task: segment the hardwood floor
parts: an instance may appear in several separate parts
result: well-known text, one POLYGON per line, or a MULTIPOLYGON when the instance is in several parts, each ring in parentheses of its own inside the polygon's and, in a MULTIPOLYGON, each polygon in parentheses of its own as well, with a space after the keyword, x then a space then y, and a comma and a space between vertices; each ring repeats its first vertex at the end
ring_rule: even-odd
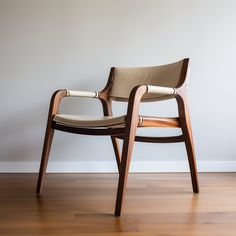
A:
POLYGON ((226 235, 232 236, 236 235, 236 173, 214 173, 200 174, 200 194, 193 194, 190 177, 188 173, 166 174, 130 174, 129 177, 123 215, 119 218, 113 217, 118 176, 114 174, 48 174, 41 198, 35 195, 36 179, 36 174, 0 174, 0 236, 17 235, 31 236, 40 235, 49 235, 68 236, 73 235, 98 236, 155 236, 167 236, 171 235, 180 236, 211 236, 226 235))

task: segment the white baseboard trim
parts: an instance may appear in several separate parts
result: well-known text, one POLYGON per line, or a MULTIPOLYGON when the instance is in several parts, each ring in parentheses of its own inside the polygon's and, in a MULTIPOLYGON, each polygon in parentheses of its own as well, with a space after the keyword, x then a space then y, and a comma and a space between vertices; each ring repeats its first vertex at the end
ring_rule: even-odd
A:
MULTIPOLYGON (((52 173, 113 173, 117 172, 116 162, 103 162, 49 162, 48 168, 47 172, 52 173)), ((144 162, 140 161, 135 161, 131 163, 131 168, 130 172, 139 172, 137 173, 146 172, 189 172, 188 162, 184 161, 165 161, 167 162, 159 161, 148 161, 144 162)), ((0 173, 37 173, 39 169, 39 162, 0 162, 0 173)), ((198 161, 198 172, 236 172, 236 161, 198 161)))

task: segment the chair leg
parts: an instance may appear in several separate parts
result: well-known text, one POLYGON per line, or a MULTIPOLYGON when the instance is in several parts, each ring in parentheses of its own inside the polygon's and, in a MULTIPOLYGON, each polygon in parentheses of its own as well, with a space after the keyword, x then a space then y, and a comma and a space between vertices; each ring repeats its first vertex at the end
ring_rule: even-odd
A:
POLYGON ((54 128, 53 130, 50 126, 50 128, 47 128, 45 135, 44 143, 43 148, 41 161, 39 173, 37 185, 36 191, 37 193, 41 193, 42 189, 43 182, 47 166, 49 158, 49 155, 51 147, 54 132, 54 128))
POLYGON ((120 169, 121 161, 120 153, 119 142, 117 138, 111 137, 112 142, 115 154, 117 165, 119 173, 120 173, 120 169))
POLYGON ((195 155, 192 132, 188 109, 185 109, 185 118, 182 123, 182 130, 185 141, 185 144, 187 152, 188 159, 191 175, 192 185, 194 194, 195 193, 199 193, 198 175, 197 170, 195 155))
POLYGON ((122 156, 120 168, 119 178, 117 194, 116 202, 115 215, 115 216, 119 217, 121 215, 123 198, 124 198, 124 193, 126 185, 129 169, 131 159, 135 136, 131 134, 129 137, 124 140, 123 148, 122 152, 122 156))

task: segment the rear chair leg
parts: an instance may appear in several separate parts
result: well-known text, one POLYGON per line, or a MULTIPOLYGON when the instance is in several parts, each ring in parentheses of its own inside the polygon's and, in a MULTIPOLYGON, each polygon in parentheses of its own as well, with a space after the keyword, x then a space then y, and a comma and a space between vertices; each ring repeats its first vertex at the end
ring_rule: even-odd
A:
POLYGON ((115 153, 116 160, 119 173, 120 173, 120 169, 121 161, 120 153, 119 142, 117 138, 111 137, 112 142, 114 151, 115 153))
POLYGON ((41 193, 42 189, 43 182, 48 163, 51 146, 54 132, 54 131, 55 130, 50 127, 48 127, 46 131, 45 136, 43 148, 41 161, 40 168, 37 185, 36 191, 37 193, 41 193))
POLYGON ((185 144, 187 152, 191 175, 193 190, 195 193, 199 193, 198 175, 197 170, 196 162, 195 157, 194 147, 191 135, 191 133, 189 125, 186 124, 186 127, 182 128, 185 139, 185 144))
POLYGON ((196 162, 194 146, 192 132, 191 125, 188 108, 186 104, 185 105, 184 114, 184 118, 182 119, 182 123, 181 125, 186 147, 188 159, 191 175, 192 185, 194 194, 195 193, 199 193, 198 175, 196 162))

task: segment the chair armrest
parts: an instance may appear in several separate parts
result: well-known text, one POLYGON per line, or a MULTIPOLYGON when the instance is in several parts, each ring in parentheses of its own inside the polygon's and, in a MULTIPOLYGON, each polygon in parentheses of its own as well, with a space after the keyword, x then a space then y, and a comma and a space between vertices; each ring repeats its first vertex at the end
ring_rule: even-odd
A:
POLYGON ((83 91, 67 90, 66 89, 67 95, 66 93, 66 97, 82 97, 93 98, 97 98, 99 97, 99 93, 97 92, 83 91))
POLYGON ((99 93, 95 92, 80 91, 76 91, 63 89, 61 90, 59 90, 55 91, 51 98, 50 106, 49 110, 49 114, 48 119, 52 119, 53 115, 58 113, 59 112, 59 108, 61 101, 64 97, 82 97, 97 98, 99 97, 99 93))
POLYGON ((168 95, 172 95, 176 94, 176 89, 171 87, 155 86, 151 85, 147 85, 147 93, 151 94, 155 94, 155 93, 159 94, 168 95))

